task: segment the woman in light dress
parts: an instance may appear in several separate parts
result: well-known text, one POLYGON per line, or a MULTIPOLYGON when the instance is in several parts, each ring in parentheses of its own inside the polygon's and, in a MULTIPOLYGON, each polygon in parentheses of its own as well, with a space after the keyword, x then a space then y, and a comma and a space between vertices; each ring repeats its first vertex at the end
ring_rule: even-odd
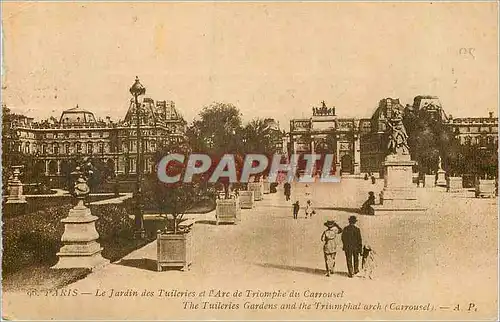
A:
POLYGON ((323 243, 323 249, 325 262, 326 272, 325 276, 329 276, 334 273, 336 253, 342 244, 340 235, 343 229, 333 220, 328 220, 323 224, 328 228, 322 233, 321 240, 323 243))
POLYGON ((306 206, 305 209, 305 218, 311 218, 314 213, 315 215, 315 211, 312 206, 311 200, 307 200, 306 206))

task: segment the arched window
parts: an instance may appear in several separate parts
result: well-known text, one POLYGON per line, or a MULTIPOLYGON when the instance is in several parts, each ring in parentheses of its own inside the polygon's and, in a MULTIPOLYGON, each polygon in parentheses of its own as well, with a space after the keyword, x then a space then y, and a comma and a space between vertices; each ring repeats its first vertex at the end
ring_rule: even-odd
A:
POLYGON ((53 146, 53 153, 55 154, 59 154, 59 147, 57 143, 54 143, 53 146))

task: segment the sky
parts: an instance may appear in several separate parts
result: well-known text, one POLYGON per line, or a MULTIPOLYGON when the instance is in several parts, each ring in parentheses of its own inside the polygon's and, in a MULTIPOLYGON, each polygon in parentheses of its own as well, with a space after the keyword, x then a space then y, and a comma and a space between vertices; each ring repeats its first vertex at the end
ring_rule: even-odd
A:
POLYGON ((437 95, 446 112, 456 117, 485 116, 498 109, 498 12, 496 2, 484 3, 244 3, 8 3, 2 2, 3 47, 2 101, 15 110, 39 119, 59 115, 64 110, 78 105, 95 113, 96 117, 121 119, 125 116, 130 98, 129 89, 137 75, 147 90, 147 96, 157 100, 173 100, 187 121, 191 121, 203 107, 214 101, 229 102, 239 107, 245 121, 258 117, 272 117, 279 121, 282 128, 288 129, 290 118, 310 117, 312 107, 325 100, 328 106, 335 106, 338 117, 370 117, 380 99, 387 97, 399 98, 403 104, 411 103, 416 95, 437 95))

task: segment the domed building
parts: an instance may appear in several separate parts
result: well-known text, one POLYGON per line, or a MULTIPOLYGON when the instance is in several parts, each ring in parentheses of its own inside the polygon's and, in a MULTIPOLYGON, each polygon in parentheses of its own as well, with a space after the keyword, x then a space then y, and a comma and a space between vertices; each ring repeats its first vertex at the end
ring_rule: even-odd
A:
POLYGON ((97 123, 93 113, 87 110, 81 108, 77 105, 76 107, 63 111, 60 118, 59 123, 62 125, 77 125, 92 124, 97 123))
MULTIPOLYGON (((17 122, 14 126, 17 134, 11 145, 12 151, 35 155, 37 160, 37 167, 49 177, 53 179, 69 177, 75 166, 74 160, 88 158, 107 167, 109 174, 135 174, 137 167, 138 146, 137 141, 137 119, 135 103, 131 101, 123 119, 115 123, 108 116, 105 120, 97 119, 93 112, 78 106, 63 111, 58 119, 51 117, 47 120, 40 122, 17 122)), ((155 101, 150 98, 144 98, 140 103, 140 128, 141 140, 144 152, 142 160, 143 172, 150 172, 154 170, 153 156, 158 146, 167 141, 176 142, 183 140, 186 123, 172 101, 155 101)))

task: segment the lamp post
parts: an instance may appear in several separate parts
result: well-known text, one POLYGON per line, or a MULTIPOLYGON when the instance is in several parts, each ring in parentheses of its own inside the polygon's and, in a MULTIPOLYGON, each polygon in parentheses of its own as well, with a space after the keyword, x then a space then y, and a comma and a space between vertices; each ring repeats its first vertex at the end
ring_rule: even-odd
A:
POLYGON ((137 142, 136 146, 137 148, 136 171, 136 182, 135 205, 135 220, 136 230, 134 234, 135 238, 145 238, 145 234, 143 217, 142 200, 142 191, 141 187, 142 173, 142 156, 143 153, 142 148, 142 141, 140 123, 140 107, 138 99, 138 95, 144 95, 146 91, 145 87, 141 84, 138 77, 136 76, 135 82, 130 89, 130 93, 134 96, 134 100, 136 115, 136 130, 137 142))

